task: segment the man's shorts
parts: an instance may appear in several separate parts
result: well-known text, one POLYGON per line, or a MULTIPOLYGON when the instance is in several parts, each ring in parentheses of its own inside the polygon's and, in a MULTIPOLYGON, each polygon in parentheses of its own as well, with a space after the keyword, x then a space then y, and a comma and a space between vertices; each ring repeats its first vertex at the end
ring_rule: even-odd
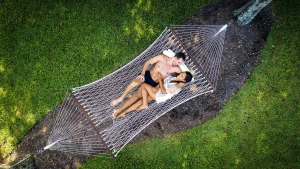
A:
POLYGON ((159 84, 157 83, 155 81, 154 82, 151 76, 150 71, 146 71, 145 74, 145 81, 144 82, 154 87, 155 87, 159 84))

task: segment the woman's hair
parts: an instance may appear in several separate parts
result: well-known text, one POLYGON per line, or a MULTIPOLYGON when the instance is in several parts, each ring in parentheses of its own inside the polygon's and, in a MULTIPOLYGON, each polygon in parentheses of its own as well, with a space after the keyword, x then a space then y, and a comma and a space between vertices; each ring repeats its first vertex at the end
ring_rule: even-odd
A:
MULTIPOLYGON (((193 76, 189 71, 187 71, 183 73, 186 73, 185 82, 181 81, 173 81, 172 79, 172 82, 177 82, 178 83, 182 82, 183 83, 187 83, 191 81, 193 77, 193 76)), ((177 72, 173 73, 172 72, 171 76, 176 77, 181 73, 175 73, 177 72)))
POLYGON ((185 71, 186 75, 185 79, 186 83, 190 82, 192 80, 193 76, 190 72, 187 71, 186 73, 185 71))

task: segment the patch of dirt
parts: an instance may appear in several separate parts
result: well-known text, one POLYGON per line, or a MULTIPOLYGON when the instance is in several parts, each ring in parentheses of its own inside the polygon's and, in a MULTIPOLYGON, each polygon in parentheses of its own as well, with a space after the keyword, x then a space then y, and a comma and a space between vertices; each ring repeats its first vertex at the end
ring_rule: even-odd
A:
MULTIPOLYGON (((238 92, 242 87, 245 81, 251 76, 251 72, 259 63, 259 56, 262 50, 269 32, 272 21, 272 11, 270 6, 266 6, 248 25, 240 27, 235 23, 228 27, 224 44, 223 55, 219 79, 217 89, 215 93, 200 96, 182 104, 178 107, 167 113, 150 125, 134 138, 131 143, 155 137, 163 137, 168 134, 175 133, 196 126, 200 125, 217 116, 226 102, 232 98, 234 93, 238 92)), ((90 157, 82 155, 77 155, 55 151, 48 151, 38 154, 37 151, 45 146, 57 113, 55 108, 43 119, 35 125, 18 146, 18 149, 12 155, 21 156, 27 154, 34 154, 35 168, 77 168, 87 161, 90 157)), ((247 1, 237 1, 225 1, 218 3, 214 3, 206 7, 201 9, 186 21, 182 24, 207 25, 223 25, 231 20, 233 11, 244 5, 247 1)))

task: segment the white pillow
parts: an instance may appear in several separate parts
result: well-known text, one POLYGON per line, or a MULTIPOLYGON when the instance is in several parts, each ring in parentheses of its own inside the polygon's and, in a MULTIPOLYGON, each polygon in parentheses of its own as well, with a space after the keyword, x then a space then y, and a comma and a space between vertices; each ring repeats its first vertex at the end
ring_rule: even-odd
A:
POLYGON ((169 50, 165 50, 164 49, 163 54, 171 58, 175 56, 175 54, 172 50, 168 49, 169 50))
POLYGON ((178 66, 181 68, 182 72, 190 71, 186 65, 184 64, 186 63, 182 63, 178 66))

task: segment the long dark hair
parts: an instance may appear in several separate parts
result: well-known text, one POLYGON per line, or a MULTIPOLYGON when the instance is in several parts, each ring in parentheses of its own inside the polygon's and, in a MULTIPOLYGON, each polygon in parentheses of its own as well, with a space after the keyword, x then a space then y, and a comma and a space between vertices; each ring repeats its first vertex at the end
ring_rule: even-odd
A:
MULTIPOLYGON (((181 81, 174 80, 170 81, 172 82, 181 83, 179 82, 183 83, 187 83, 191 81, 193 77, 193 75, 188 71, 182 73, 186 73, 185 82, 181 81)), ((175 73, 177 72, 173 73, 172 72, 171 76, 176 77, 181 73, 175 73)))

